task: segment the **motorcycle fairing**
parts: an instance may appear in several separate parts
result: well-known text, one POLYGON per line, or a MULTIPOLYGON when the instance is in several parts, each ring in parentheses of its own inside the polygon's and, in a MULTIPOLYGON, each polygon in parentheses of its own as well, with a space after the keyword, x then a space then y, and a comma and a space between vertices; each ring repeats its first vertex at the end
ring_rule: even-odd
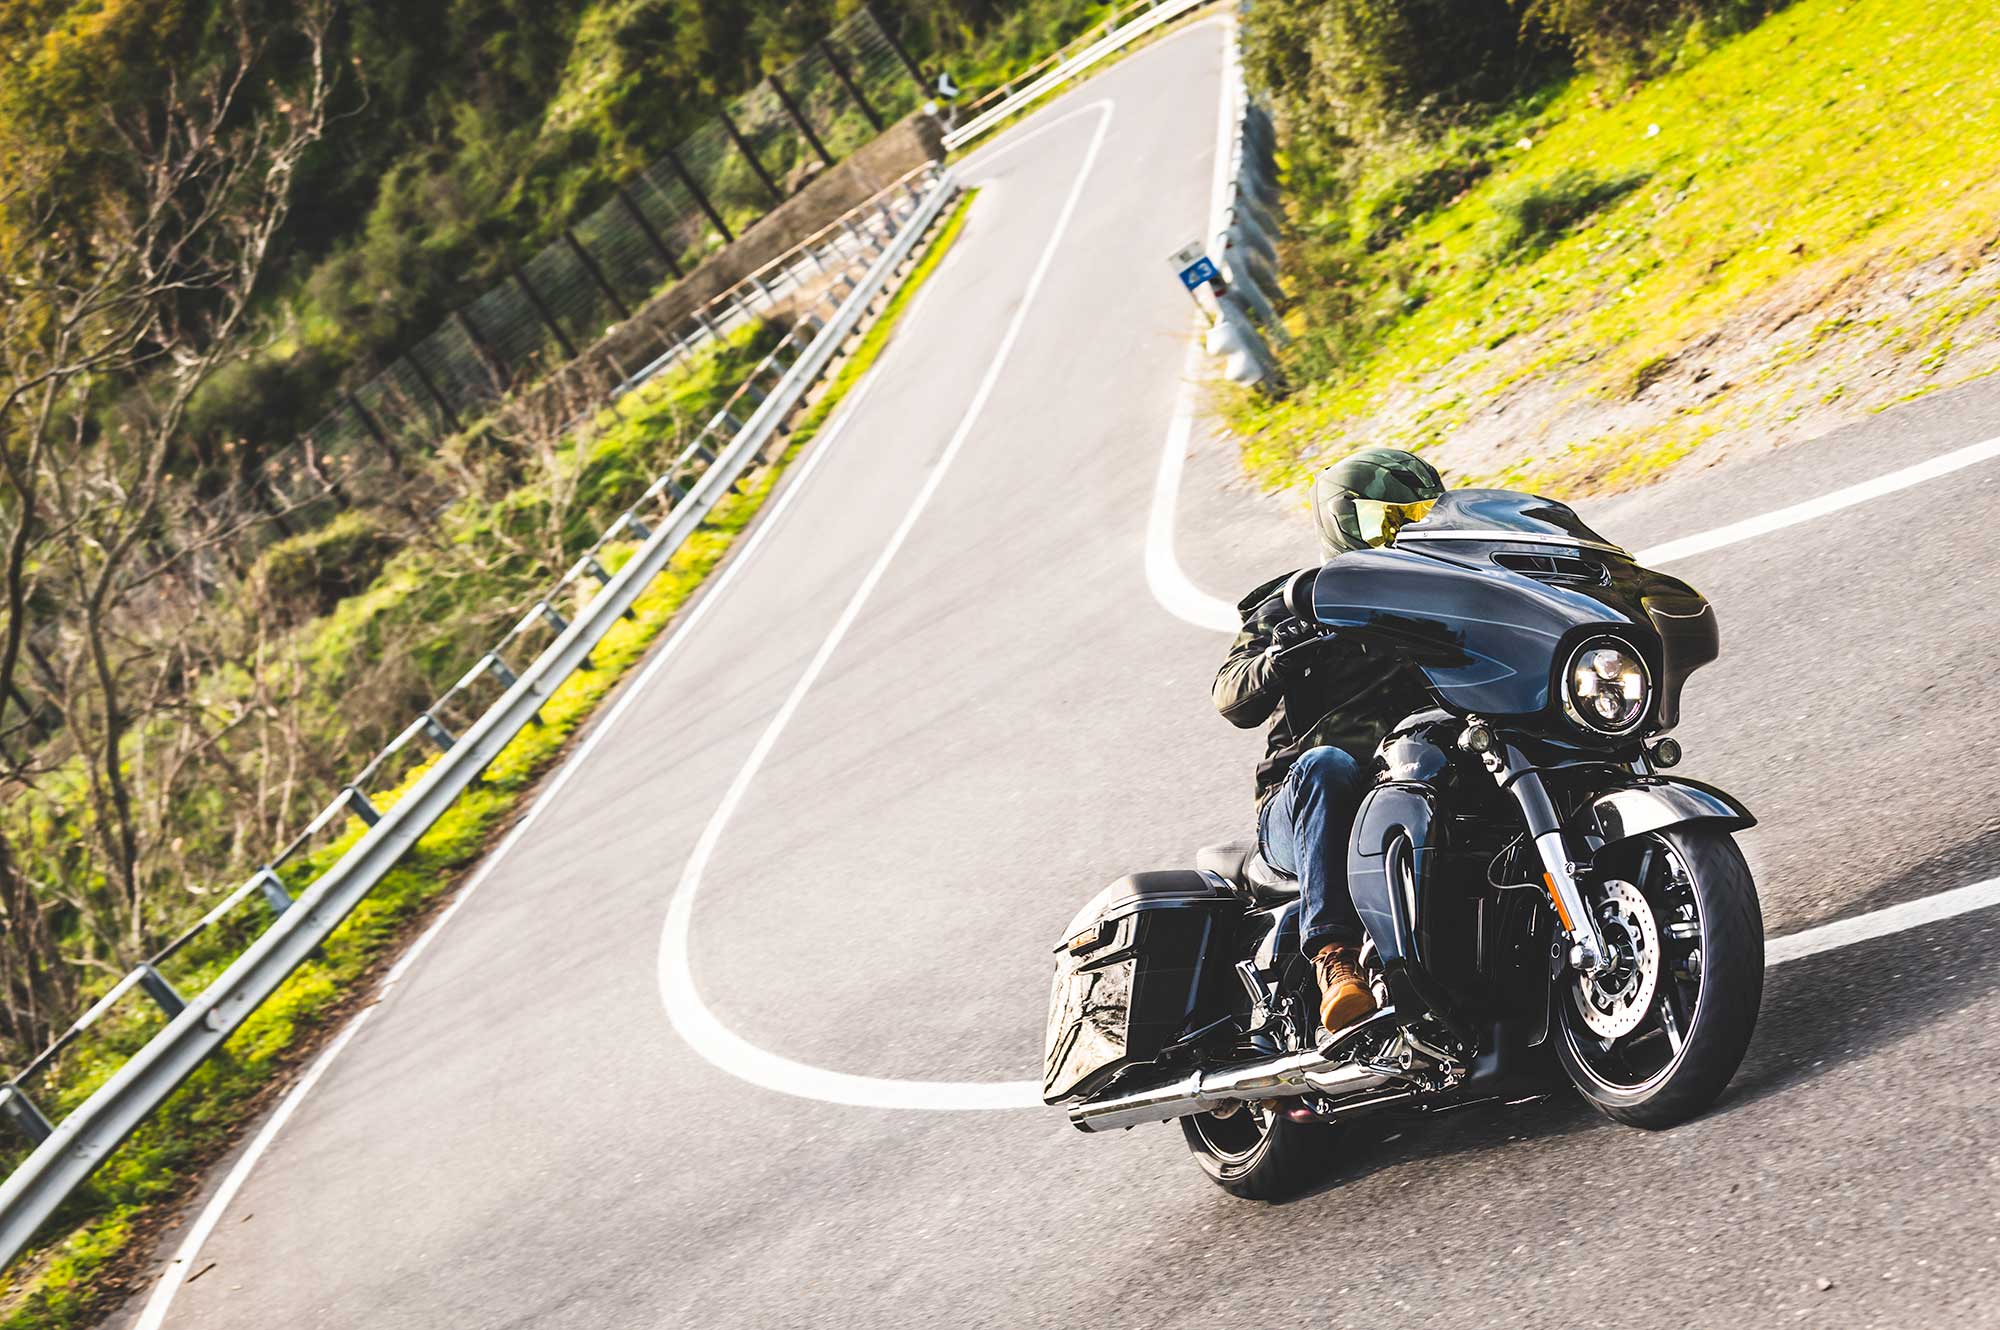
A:
POLYGON ((1426 518, 1398 533, 1396 547, 1343 553, 1322 566, 1312 585, 1316 618, 1365 643, 1402 655, 1421 668, 1443 701, 1456 711, 1496 717, 1525 717, 1548 710, 1567 651, 1587 637, 1610 632, 1631 642, 1647 659, 1659 686, 1655 728, 1669 728, 1678 720, 1679 694, 1687 674, 1719 653, 1714 617, 1706 600, 1682 581, 1641 567, 1586 527, 1562 504, 1506 491, 1464 490, 1445 495, 1426 518))
POLYGON ((1630 838, 1676 826, 1699 822, 1720 823, 1720 829, 1733 832, 1755 825, 1757 820, 1740 801, 1713 786, 1678 778, 1652 777, 1598 795, 1572 818, 1569 829, 1595 850, 1630 838))
POLYGON ((1392 1000, 1399 1013, 1429 1012, 1469 1046, 1478 1042, 1472 1028, 1425 965, 1418 942, 1419 922, 1436 886, 1435 869, 1443 851, 1444 828, 1438 816, 1438 793, 1424 784, 1398 782, 1378 785, 1365 796, 1355 817, 1347 863, 1348 890, 1368 936, 1374 942, 1392 1000))

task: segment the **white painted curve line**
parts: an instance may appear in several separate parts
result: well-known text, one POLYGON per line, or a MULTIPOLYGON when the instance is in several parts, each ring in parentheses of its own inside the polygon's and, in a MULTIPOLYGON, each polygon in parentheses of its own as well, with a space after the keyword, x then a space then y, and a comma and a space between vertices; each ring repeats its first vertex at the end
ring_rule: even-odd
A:
POLYGON ((1234 605, 1202 591, 1187 576, 1175 554, 1175 529, 1178 497, 1196 409, 1197 390, 1195 380, 1200 355, 1198 343, 1190 347, 1161 456, 1148 524, 1145 557, 1146 581, 1156 600, 1171 614, 1197 627, 1233 634, 1240 628, 1240 618, 1234 605))
POLYGON ((2000 437, 1968 445, 1913 465, 1772 512, 1662 544, 1634 555, 1639 563, 1651 566, 1696 555, 1816 519, 1940 477, 2000 457, 2000 437))
MULTIPOLYGON (((1174 616, 1197 627, 1232 634, 1241 626, 1235 605, 1201 590, 1185 573, 1175 553, 1178 498, 1198 404, 1197 382, 1201 365, 1201 316, 1197 314, 1162 452, 1147 526, 1145 564, 1148 586, 1161 606, 1174 616)), ((1228 195, 1236 85, 1233 19, 1224 18, 1221 27, 1223 58, 1207 232, 1204 241, 1220 232, 1228 195)))
POLYGON ((2000 904, 2000 878, 1996 878, 1766 940, 1767 969, 1823 952, 1853 945, 2000 904))
MULTIPOLYGON (((448 906, 386 974, 374 1000, 334 1039, 288 1092, 205 1205, 155 1287, 132 1330, 160 1330, 173 1301, 193 1270, 201 1249, 291 1115, 396 984, 454 916, 466 904, 553 801, 699 623, 766 540, 833 447, 877 381, 883 365, 901 343, 892 343, 892 350, 858 384, 796 469, 781 480, 781 491, 769 510, 759 515, 740 550, 731 552, 721 572, 703 591, 692 610, 678 622, 601 719, 591 725, 580 743, 545 785, 529 809, 485 859, 448 906)), ((916 295, 902 317, 903 329, 913 326, 935 286, 935 280, 916 295)), ((956 253, 948 255, 932 275, 934 280, 954 263, 956 253)))
POLYGON ((729 786, 692 851, 662 927, 658 972, 661 998, 675 1030, 707 1061, 740 1079, 780 1093, 851 1106, 919 1110, 968 1110, 1039 1107, 1040 1082, 929 1082, 861 1076, 807 1065, 760 1048, 730 1030, 702 999, 689 964, 693 910, 705 872, 730 821, 770 753, 859 616, 967 442, 1005 368, 1077 208, 1116 111, 1112 101, 1096 102, 1102 115, 1070 189, 994 355, 952 435, 934 462, 902 519, 729 786))

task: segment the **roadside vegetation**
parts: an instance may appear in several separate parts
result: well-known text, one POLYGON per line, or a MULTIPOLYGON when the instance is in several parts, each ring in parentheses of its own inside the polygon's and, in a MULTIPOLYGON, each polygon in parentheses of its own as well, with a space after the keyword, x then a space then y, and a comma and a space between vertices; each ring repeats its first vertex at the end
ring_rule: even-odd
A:
MULTIPOLYGON (((580 432, 559 421, 544 439, 516 437, 479 497, 453 505, 432 537, 404 542, 373 515, 347 514, 314 533, 267 548, 248 584, 262 597, 239 611, 244 622, 290 623, 259 646, 257 669, 224 673, 200 703, 226 710, 258 697, 275 700, 302 741, 327 746, 352 766, 461 672, 578 551, 634 500, 776 339, 776 329, 759 324, 646 385, 580 432)), ((537 724, 522 732, 316 955, 79 1192, 51 1230, 68 1235, 22 1267, 32 1277, 0 1298, 0 1330, 50 1330, 87 1325, 151 1274, 132 1261, 205 1165, 221 1154, 370 989, 368 981, 394 958, 412 929, 491 845, 572 736, 723 556, 772 491, 782 473, 886 346, 901 314, 963 227, 969 194, 936 230, 928 249, 817 399, 797 420, 778 462, 751 471, 592 653, 592 665, 554 690, 537 724)), ((126 1003, 69 1051, 37 1092, 56 1119, 83 1101, 161 1026, 161 1017, 141 1000, 126 1003)), ((264 905, 250 903, 175 957, 167 977, 185 993, 206 987, 270 919, 264 905)), ((339 832, 284 868, 294 889, 318 877, 365 832, 351 818, 339 832)), ((436 760, 427 755, 373 797, 379 808, 391 807, 436 760)), ((0 1145, 0 1175, 26 1152, 11 1138, 0 1145)), ((607 546, 602 560, 614 572, 637 544, 607 546)))
POLYGON ((1991 371, 2000 264, 2000 101, 1987 67, 2000 42, 2000 9, 1985 0, 1800 0, 1766 15, 1761 5, 1633 0, 1541 0, 1526 7, 1448 0, 1385 7, 1367 0, 1277 1, 1252 8, 1245 28, 1251 77, 1279 106, 1288 190, 1289 400, 1239 399, 1230 411, 1253 471, 1271 487, 1294 485, 1331 457, 1367 443, 1424 448, 1455 477, 1572 493, 1642 484, 1679 459, 1813 435, 1857 414, 1991 371))

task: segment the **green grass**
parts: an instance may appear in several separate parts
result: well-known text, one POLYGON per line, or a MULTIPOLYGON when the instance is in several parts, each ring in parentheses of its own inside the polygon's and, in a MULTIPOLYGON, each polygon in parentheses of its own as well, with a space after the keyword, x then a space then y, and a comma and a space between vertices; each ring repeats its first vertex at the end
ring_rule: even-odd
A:
MULTIPOLYGON (((1630 89, 1580 75, 1425 144, 1379 155, 1341 196, 1303 206, 1294 288, 1300 292, 1298 393, 1277 405, 1242 399, 1233 409, 1251 467, 1273 486, 1295 484, 1332 456, 1365 443, 1431 448, 1523 386, 1569 407, 1626 402, 1734 315, 1773 302, 1773 320, 1812 310, 1848 283, 1879 280, 1945 255, 1969 260, 2000 240, 2000 86, 1991 77, 1991 53, 2000 47, 2000 8, 1973 0, 1800 0, 1749 32, 1708 50, 1687 50, 1672 72, 1630 89)), ((1538 439, 1528 419, 1511 473, 1579 487, 1636 484, 1698 449, 1707 435, 1746 423, 1730 415, 1738 399, 1724 389, 1700 408, 1660 424, 1575 439, 1538 439)), ((1765 367, 1772 377, 1830 347, 1905 341, 1925 372, 1951 379, 1951 325, 1993 304, 1992 291, 1954 292, 1898 325, 1817 327, 1810 317, 1774 338, 1765 367)))
MULTIPOLYGON (((159 1207, 180 1203, 197 1172, 221 1153, 326 1032, 367 989, 366 979, 395 956, 418 922, 483 854, 607 692, 644 653, 763 505, 782 471, 782 463, 745 476, 740 491, 727 497, 591 653, 592 664, 557 687, 541 710, 542 725, 525 728, 331 937, 178 1093, 113 1155, 53 1223, 51 1245, 16 1268, 26 1279, 0 1300, 0 1330, 63 1330, 90 1325, 133 1273, 127 1246, 141 1219, 159 1219, 159 1207)), ((958 206, 819 400, 794 428, 784 460, 793 458, 887 345, 901 314, 963 227, 967 197, 958 206)), ((58 1117, 84 1102, 160 1024, 140 1004, 127 1004, 99 1038, 66 1060, 43 1105, 58 1117)), ((327 660, 368 649, 368 623, 417 593, 406 562, 308 628, 314 650, 327 660)), ((625 459, 638 438, 676 418, 669 408, 717 387, 713 361, 680 378, 658 384, 636 412, 587 443, 589 468, 625 459)), ((218 932, 217 945, 171 975, 183 992, 199 991, 221 972, 264 919, 260 906, 218 932)), ((318 877, 364 833, 359 821, 350 821, 339 837, 285 868, 295 887, 318 877)), ((428 761, 405 773, 395 788, 375 797, 378 806, 391 807, 432 764, 428 761)), ((637 546, 609 548, 603 561, 615 571, 637 546)), ((0 1154, 0 1166, 11 1167, 20 1154, 0 1154)))

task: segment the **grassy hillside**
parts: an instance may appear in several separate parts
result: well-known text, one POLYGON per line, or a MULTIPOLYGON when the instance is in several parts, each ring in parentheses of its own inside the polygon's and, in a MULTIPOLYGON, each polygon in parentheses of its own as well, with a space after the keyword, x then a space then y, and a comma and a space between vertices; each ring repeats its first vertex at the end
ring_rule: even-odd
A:
MULTIPOLYGON (((1239 404, 1249 461, 1273 485, 1294 483, 1328 458, 1367 442, 1426 448, 1460 475, 1570 490, 1636 484, 1679 457, 1749 435, 1792 437, 1995 367, 1984 336, 2000 294, 2000 100, 1988 68, 2000 41, 2000 7, 1987 0, 1801 0, 1736 37, 1683 30, 1650 79, 1621 70, 1560 75, 1498 105, 1465 107, 1450 123, 1349 153, 1336 184, 1295 195, 1293 374, 1300 390, 1283 405, 1239 404)), ((1312 155, 1295 134, 1294 158, 1312 155)))

